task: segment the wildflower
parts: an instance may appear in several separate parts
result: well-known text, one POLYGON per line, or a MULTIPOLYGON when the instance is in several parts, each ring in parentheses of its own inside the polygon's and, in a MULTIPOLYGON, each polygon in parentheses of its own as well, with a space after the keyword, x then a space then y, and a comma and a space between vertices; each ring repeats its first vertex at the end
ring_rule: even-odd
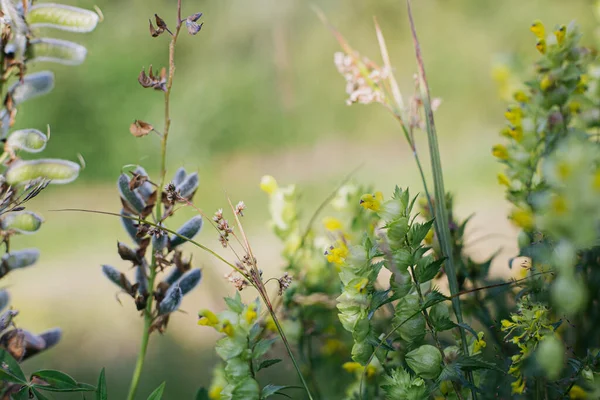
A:
POLYGON ((377 369, 374 365, 370 364, 366 367, 366 369, 365 373, 367 378, 372 378, 377 373, 377 369))
POLYGON ((548 74, 545 74, 540 82, 540 88, 542 91, 546 91, 547 90, 553 85, 554 81, 552 77, 548 74))
POLYGON ((246 287, 250 284, 249 283, 246 279, 242 277, 235 271, 231 271, 231 272, 225 275, 225 277, 229 282, 233 284, 237 291, 241 291, 246 287))
POLYGON ((551 209, 557 214, 562 215, 560 214, 564 214, 567 212, 568 208, 566 200, 563 196, 557 194, 552 197, 551 202, 551 209))
POLYGON ((278 186, 276 181, 275 178, 269 175, 264 175, 261 180, 260 185, 261 190, 262 190, 268 194, 271 195, 277 190, 278 186))
POLYGON ((505 117, 511 124, 515 125, 519 125, 521 121, 521 119, 523 115, 522 109, 516 106, 510 106, 505 113, 505 117))
POLYGON ((218 318, 214 313, 209 310, 204 309, 206 310, 201 310, 199 313, 199 318, 198 325, 215 327, 219 322, 218 318))
POLYGON ((536 44, 536 48, 541 54, 545 54, 547 49, 546 41, 543 39, 539 39, 536 44))
POLYGON ((278 279, 279 287, 279 295, 281 296, 285 290, 289 287, 292 281, 292 277, 287 273, 289 272, 285 272, 282 278, 278 279))
POLYGON ((332 355, 336 353, 341 352, 345 347, 344 343, 341 340, 333 338, 328 338, 325 342, 322 348, 322 350, 323 354, 328 355, 332 355))
POLYGON ((234 329, 232 324, 227 320, 223 321, 219 331, 225 334, 230 337, 232 337, 234 334, 234 329))
POLYGON ((530 29, 538 39, 543 39, 545 36, 545 28, 543 24, 540 20, 535 20, 532 24, 530 28, 530 29))
POLYGON ((213 400, 217 400, 221 398, 221 393, 223 389, 223 387, 217 385, 212 387, 211 388, 209 392, 209 399, 213 400))
POLYGON ((530 100, 529 96, 522 90, 517 90, 513 95, 514 100, 520 103, 528 103, 530 100))
POLYGON ((581 113, 581 105, 579 102, 575 101, 570 101, 567 106, 569 110, 572 114, 577 114, 581 113))
POLYGON ((357 362, 347 362, 342 365, 342 368, 349 373, 353 373, 357 371, 361 371, 363 368, 363 366, 357 362))
POLYGON ((507 160, 509 156, 508 157, 508 152, 505 146, 500 144, 498 144, 492 147, 492 154, 493 156, 502 160, 507 160))
POLYGON ((339 219, 332 217, 325 217, 323 220, 323 224, 326 230, 331 231, 340 231, 342 228, 342 223, 339 219))
POLYGON ((511 213, 510 218, 516 225, 524 229, 529 230, 534 226, 534 218, 532 213, 530 210, 520 209, 516 209, 511 213))
POLYGON ((512 383, 511 382, 512 393, 515 394, 522 394, 525 388, 525 381, 522 376, 521 377, 512 383))
POLYGON ((486 347, 487 343, 483 340, 484 334, 483 332, 478 332, 477 338, 474 343, 474 353, 476 353, 480 351, 482 349, 486 347))
POLYGON ((587 74, 582 74, 579 78, 579 80, 575 90, 578 93, 583 93, 587 90, 589 78, 587 74))
POLYGON ((354 285, 354 287, 359 293, 363 293, 365 290, 369 282, 370 281, 366 278, 362 278, 358 283, 354 285))
POLYGON ((278 332, 277 327, 272 317, 270 316, 267 317, 265 324, 265 328, 269 331, 274 332, 278 332))
POLYGON ((217 223, 221 221, 223 218, 223 209, 218 209, 215 213, 213 217, 213 221, 217 223))
POLYGON ((257 309, 256 304, 250 304, 247 308, 245 314, 245 319, 248 324, 252 324, 255 320, 257 317, 257 309))
POLYGON ((360 205, 366 209, 369 209, 377 212, 380 210, 383 200, 383 196, 382 192, 377 192, 374 194, 363 194, 360 199, 360 205))
POLYGON ((556 35, 557 42, 560 46, 563 42, 567 31, 567 29, 565 25, 560 25, 557 30, 554 31, 555 37, 556 35))
POLYGON ((366 58, 360 58, 354 54, 345 54, 341 52, 334 53, 334 63, 339 72, 346 80, 346 92, 349 96, 347 102, 348 106, 354 103, 369 104, 375 102, 384 102, 384 94, 381 88, 382 81, 388 78, 388 74, 387 70, 378 67, 372 62, 366 58))
POLYGON ((578 385, 575 385, 570 389, 569 394, 569 398, 572 399, 587 399, 588 397, 587 392, 584 391, 582 387, 578 385))
POLYGON ((236 206, 235 210, 235 214, 243 217, 243 211, 246 207, 245 203, 243 201, 239 201, 236 206))
POLYGON ((504 186, 510 186, 511 183, 509 178, 503 173, 499 173, 497 176, 498 183, 504 186))
POLYGON ((332 246, 325 252, 326 257, 328 262, 340 265, 344 263, 345 259, 348 255, 348 248, 343 242, 339 242, 336 247, 332 246))
POLYGON ((511 138, 518 142, 521 142, 523 138, 523 131, 521 127, 522 126, 510 126, 508 132, 511 138))

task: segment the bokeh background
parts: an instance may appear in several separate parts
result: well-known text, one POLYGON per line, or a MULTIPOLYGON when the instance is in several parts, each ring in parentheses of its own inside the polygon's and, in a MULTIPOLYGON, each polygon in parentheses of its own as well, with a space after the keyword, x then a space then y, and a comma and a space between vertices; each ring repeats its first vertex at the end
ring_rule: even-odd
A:
MULTIPOLYGON (((203 11, 204 28, 197 37, 182 36, 177 49, 177 73, 172 95, 173 119, 168 155, 171 172, 181 166, 200 173, 201 183, 195 203, 209 213, 226 205, 226 195, 247 203, 246 229, 263 270, 273 274, 281 265, 278 242, 269 230, 266 197, 257 187, 262 175, 273 174, 280 183, 297 183, 307 217, 347 173, 363 163, 355 181, 373 184, 389 196, 395 184, 421 191, 412 157, 395 121, 380 106, 345 106, 344 82, 332 63, 337 43, 311 10, 311 2, 299 0, 255 0, 201 1, 183 0, 185 14, 203 11)), ((14 239, 13 247, 38 246, 43 256, 36 267, 11 274, 2 282, 10 287, 14 306, 21 311, 17 324, 37 332, 57 325, 64 329, 64 341, 50 353, 27 362, 24 368, 50 367, 65 370, 81 380, 94 383, 101 368, 106 366, 110 399, 124 398, 137 353, 142 323, 131 302, 117 303, 115 287, 99 272, 103 262, 126 269, 116 254, 116 239, 127 240, 118 219, 98 215, 49 211, 72 207, 119 212, 120 206, 115 182, 123 164, 141 164, 152 174, 157 172, 159 145, 156 135, 137 140, 128 133, 128 125, 136 118, 162 126, 162 94, 140 87, 136 77, 143 66, 161 67, 167 63, 168 37, 150 38, 147 19, 156 12, 168 22, 174 19, 176 0, 66 0, 68 4, 89 8, 98 5, 106 18, 93 34, 69 37, 89 47, 88 58, 82 67, 38 65, 33 69, 50 68, 56 72, 57 87, 50 95, 25 103, 18 114, 18 126, 42 129, 49 123, 53 133, 44 156, 76 159, 79 152, 88 164, 75 184, 49 188, 29 206, 45 215, 46 223, 39 235, 14 239)), ((512 54, 515 68, 526 75, 528 63, 536 57, 534 39, 528 29, 532 19, 541 18, 548 27, 574 20, 582 26, 587 44, 593 41, 597 23, 591 1, 581 0, 417 0, 414 10, 433 96, 444 99, 436 115, 447 188, 454 193, 461 217, 476 213, 469 233, 476 243, 471 250, 482 258, 501 247, 506 251, 496 262, 495 273, 510 274, 506 261, 514 249, 514 233, 505 219, 506 206, 495 176, 499 169, 488 150, 498 140, 505 107, 491 73, 495 64, 512 54), (487 240, 474 240, 492 234, 487 240)), ((183 312, 172 318, 167 335, 152 337, 139 397, 144 399, 162 380, 167 380, 166 399, 187 399, 210 380, 211 368, 215 360, 213 330, 195 325, 199 308, 222 309, 222 297, 234 293, 222 277, 227 267, 196 251, 195 264, 203 268, 204 280, 198 290, 184 299, 183 312)), ((406 95, 411 95, 415 66, 404 1, 319 0, 314 2, 361 53, 376 61, 380 61, 372 18, 376 15, 385 34, 397 76, 406 95)), ((216 250, 220 247, 213 231, 205 229, 198 240, 216 250)), ((281 367, 274 383, 294 382, 294 371, 281 367)), ((176 219, 182 222, 193 213, 184 209, 176 219)), ((422 156, 427 159, 423 138, 419 139, 422 156)), ((47 36, 60 37, 55 31, 47 36)))

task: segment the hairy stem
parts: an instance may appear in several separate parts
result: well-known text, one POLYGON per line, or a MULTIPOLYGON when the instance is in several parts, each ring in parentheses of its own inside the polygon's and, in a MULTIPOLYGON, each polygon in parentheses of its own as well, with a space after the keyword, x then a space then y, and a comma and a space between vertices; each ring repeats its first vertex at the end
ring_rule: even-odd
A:
MULTIPOLYGON (((160 164, 160 184, 157 189, 157 201, 155 210, 157 223, 160 223, 162 219, 162 200, 163 188, 165 184, 166 173, 167 143, 171 123, 170 114, 170 98, 175 70, 175 48, 182 24, 181 17, 181 0, 178 0, 177 9, 177 24, 169 45, 169 69, 165 93, 164 94, 164 125, 161 143, 160 164)), ((139 383, 149 342, 150 330, 154 318, 152 314, 152 310, 154 295, 154 285, 157 273, 155 252, 152 248, 152 261, 150 267, 150 275, 148 281, 149 293, 146 307, 144 313, 144 328, 142 335, 141 345, 127 400, 134 400, 139 383)))

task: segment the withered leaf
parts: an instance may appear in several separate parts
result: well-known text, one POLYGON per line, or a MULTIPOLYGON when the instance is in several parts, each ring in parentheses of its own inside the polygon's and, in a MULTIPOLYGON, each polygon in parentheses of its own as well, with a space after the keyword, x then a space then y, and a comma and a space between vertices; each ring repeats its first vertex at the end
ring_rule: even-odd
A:
POLYGON ((158 28, 157 30, 152 23, 152 22, 149 18, 149 27, 150 33, 152 37, 157 37, 164 32, 164 29, 158 28))
POLYGON ((130 132, 133 136, 138 137, 142 137, 147 135, 154 129, 152 125, 151 124, 144 121, 139 120, 135 120, 130 126, 130 132))
POLYGON ((140 174, 135 172, 131 172, 132 177, 128 185, 130 190, 132 191, 140 187, 145 183, 148 181, 148 176, 140 174))
POLYGON ((138 77, 138 81, 142 87, 143 86, 145 88, 152 87, 153 83, 151 79, 147 76, 145 71, 143 68, 138 77))
POLYGON ((167 77, 166 68, 162 68, 158 77, 153 74, 152 66, 151 64, 147 75, 144 69, 140 72, 138 79, 139 83, 145 88, 154 88, 155 90, 166 91, 166 87, 167 77))

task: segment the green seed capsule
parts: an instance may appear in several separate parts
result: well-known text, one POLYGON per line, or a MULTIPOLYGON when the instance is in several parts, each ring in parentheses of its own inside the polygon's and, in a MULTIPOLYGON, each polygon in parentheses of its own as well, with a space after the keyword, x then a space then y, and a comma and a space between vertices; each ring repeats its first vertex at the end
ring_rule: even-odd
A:
POLYGON ((439 350, 435 347, 431 345, 423 345, 418 348, 407 353, 405 357, 405 360, 409 367, 420 377, 424 379, 435 379, 440 375, 442 368, 441 364, 442 362, 442 356, 439 350))

